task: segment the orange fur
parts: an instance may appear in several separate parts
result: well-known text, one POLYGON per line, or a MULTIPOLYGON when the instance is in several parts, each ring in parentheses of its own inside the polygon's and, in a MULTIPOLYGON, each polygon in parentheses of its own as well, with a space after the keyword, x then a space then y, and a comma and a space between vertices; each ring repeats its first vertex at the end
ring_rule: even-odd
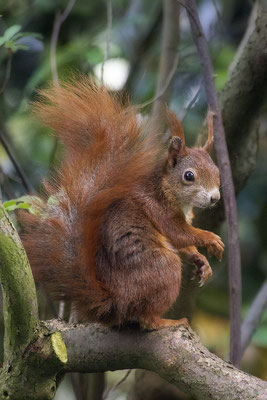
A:
MULTIPOLYGON (((22 239, 36 279, 54 298, 72 301, 81 319, 119 325, 132 321, 139 322, 142 327, 151 329, 185 322, 160 320, 160 316, 172 305, 179 293, 181 282, 181 262, 178 251, 184 248, 183 254, 201 269, 205 257, 200 255, 194 246, 206 246, 220 258, 223 246, 217 235, 194 228, 186 221, 183 207, 196 198, 201 207, 209 204, 209 192, 219 185, 219 172, 204 149, 186 149, 182 126, 173 113, 169 113, 169 122, 175 135, 179 133, 180 139, 173 138, 168 151, 163 151, 156 133, 150 132, 149 127, 139 123, 134 109, 129 106, 124 107, 103 88, 98 88, 83 77, 79 82, 65 83, 40 92, 41 98, 34 106, 35 114, 48 126, 55 130, 59 139, 64 144, 65 150, 62 163, 53 179, 45 184, 46 192, 42 207, 38 202, 39 213, 34 215, 23 212, 20 217, 23 226, 22 239), (196 186, 183 181, 184 170, 192 167, 196 172, 196 186), (184 143, 180 147, 181 136, 184 143)), ((209 264, 205 261, 205 267, 208 272, 209 264)))

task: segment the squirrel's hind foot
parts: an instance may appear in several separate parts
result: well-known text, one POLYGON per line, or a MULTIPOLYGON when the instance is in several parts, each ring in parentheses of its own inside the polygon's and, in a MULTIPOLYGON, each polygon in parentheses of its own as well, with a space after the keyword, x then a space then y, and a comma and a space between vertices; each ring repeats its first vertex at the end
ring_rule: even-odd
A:
POLYGON ((178 320, 167 319, 163 319, 159 317, 155 317, 150 319, 143 319, 139 321, 140 327, 141 329, 146 330, 157 330, 169 327, 182 325, 186 326, 190 326, 189 325, 187 318, 182 318, 178 320))

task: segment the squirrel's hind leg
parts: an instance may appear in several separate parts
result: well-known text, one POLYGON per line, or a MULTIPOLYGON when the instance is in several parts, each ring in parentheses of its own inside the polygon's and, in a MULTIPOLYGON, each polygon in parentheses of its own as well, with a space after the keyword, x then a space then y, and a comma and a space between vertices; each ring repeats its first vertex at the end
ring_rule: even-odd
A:
POLYGON ((158 317, 151 317, 149 318, 139 319, 140 328, 146 330, 156 330, 169 327, 182 325, 186 326, 190 326, 189 325, 187 318, 182 318, 178 320, 166 319, 165 319, 158 317))

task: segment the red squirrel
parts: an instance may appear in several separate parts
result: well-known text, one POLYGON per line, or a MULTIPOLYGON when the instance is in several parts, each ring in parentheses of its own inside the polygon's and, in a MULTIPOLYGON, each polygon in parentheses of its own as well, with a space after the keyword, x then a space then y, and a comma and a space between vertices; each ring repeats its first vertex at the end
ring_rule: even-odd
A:
POLYGON ((176 300, 181 286, 181 258, 196 265, 201 285, 213 273, 205 256, 198 252, 197 246, 205 246, 210 254, 222 258, 224 245, 220 237, 211 232, 195 228, 191 224, 191 207, 207 208, 219 200, 219 171, 209 155, 213 139, 212 115, 208 118, 209 134, 205 147, 186 148, 182 125, 173 112, 168 111, 167 122, 172 136, 168 148, 164 149, 157 135, 138 120, 135 107, 124 106, 104 88, 99 88, 84 79, 76 83, 70 82, 41 91, 42 99, 35 104, 34 109, 41 121, 54 130, 65 149, 63 159, 55 177, 45 184, 46 199, 36 214, 24 213, 21 217, 23 229, 22 238, 35 278, 54 299, 71 301, 80 319, 119 327, 128 323, 139 323, 141 328, 150 330, 187 323, 186 319, 170 320, 161 318, 176 300))

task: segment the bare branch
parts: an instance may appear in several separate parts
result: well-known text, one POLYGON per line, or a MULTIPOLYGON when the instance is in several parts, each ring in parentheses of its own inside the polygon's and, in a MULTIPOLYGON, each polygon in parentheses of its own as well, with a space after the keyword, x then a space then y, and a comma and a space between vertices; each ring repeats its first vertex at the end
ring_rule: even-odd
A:
POLYGON ((241 355, 243 353, 250 342, 253 335, 260 322, 263 312, 267 305, 267 279, 266 279, 253 301, 251 306, 242 324, 241 329, 241 355))
POLYGON ((31 185, 25 175, 21 167, 15 157, 5 137, 4 133, 0 130, 0 141, 7 154, 13 165, 16 171, 16 172, 20 179, 22 184, 27 192, 33 192, 33 189, 31 185))
POLYGON ((8 55, 6 69, 4 81, 1 88, 0 89, 0 94, 2 94, 4 92, 9 80, 11 71, 12 59, 12 52, 9 48, 8 50, 8 55))
POLYGON ((70 13, 76 1, 77 0, 69 0, 69 1, 63 13, 57 12, 56 13, 53 26, 51 39, 50 52, 50 61, 52 76, 53 81, 54 85, 58 85, 59 84, 57 68, 56 57, 56 53, 57 45, 60 29, 62 24, 66 19, 70 13))
POLYGON ((56 321, 47 321, 46 325, 50 331, 56 330, 60 332, 67 348, 68 362, 64 368, 65 372, 98 372, 110 370, 114 370, 140 368, 156 372, 169 382, 191 394, 193 398, 205 400, 211 399, 224 400, 233 400, 238 398, 244 400, 258 400, 266 398, 267 383, 240 371, 208 351, 200 342, 196 334, 189 328, 179 327, 150 332, 142 332, 134 328, 121 330, 109 329, 98 324, 78 325, 70 325, 56 321))
MULTIPOLYGON (((266 72, 267 58, 267 8, 263 6, 263 2, 255 1, 248 24, 247 30, 236 54, 235 58, 230 67, 226 84, 220 96, 220 100, 229 153, 232 167, 232 171, 236 193, 241 191, 254 168, 256 163, 258 144, 258 129, 256 119, 263 104, 265 104, 267 91, 267 76, 266 72)), ((198 217, 199 224, 207 229, 213 229, 224 219, 223 212, 223 205, 219 203, 216 214, 206 211, 198 217)))
POLYGON ((202 78, 197 88, 193 91, 192 96, 188 102, 188 103, 184 105, 183 110, 182 116, 180 116, 180 121, 182 122, 186 116, 187 114, 196 103, 198 100, 203 82, 203 80, 202 78))
POLYGON ((39 324, 37 300, 36 292, 32 273, 24 250, 19 237, 1 202, 0 203, 0 258, 1 262, 0 275, 0 281, 2 286, 3 298, 3 312, 5 329, 4 342, 4 353, 6 365, 23 349, 36 337, 37 331, 39 324))
POLYGON ((104 73, 104 68, 105 64, 109 57, 110 47, 110 38, 112 26, 112 2, 111 0, 107 0, 107 20, 106 39, 106 47, 105 51, 104 62, 102 63, 101 72, 101 82, 103 85, 104 73))
POLYGON ((124 376, 118 383, 117 381, 117 384, 112 387, 109 388, 104 395, 102 400, 106 400, 110 394, 110 393, 115 392, 120 385, 125 381, 126 381, 128 377, 132 371, 133 370, 129 369, 124 376))
POLYGON ((56 51, 59 33, 61 23, 60 22, 60 14, 58 11, 55 16, 52 33, 51 39, 50 52, 50 62, 52 77, 54 86, 59 84, 57 68, 56 57, 56 51))
POLYGON ((127 54, 130 61, 130 69, 127 80, 123 89, 126 93, 131 93, 139 67, 144 55, 153 42, 158 30, 158 26, 160 25, 162 18, 162 11, 160 6, 161 2, 154 2, 151 10, 150 4, 150 19, 147 24, 142 24, 140 18, 136 18, 141 14, 144 13, 148 4, 142 0, 133 0, 124 18, 127 22, 135 20, 140 22, 136 24, 127 24, 132 28, 125 30, 119 30, 119 36, 117 32, 117 41, 127 54))
MULTIPOLYGON (((179 59, 178 55, 177 55, 174 61, 174 63, 169 73, 168 77, 167 77, 164 85, 158 94, 153 98, 152 99, 138 105, 136 107, 139 109, 146 107, 149 105, 154 103, 161 99, 163 98, 161 97, 165 97, 167 90, 176 71, 178 64, 179 59)), ((159 120, 157 116, 157 123, 158 123, 160 119, 159 120)), ((162 103, 165 104, 166 104, 166 102, 162 103)))
POLYGON ((179 6, 176 0, 163 0, 163 19, 162 36, 160 60, 159 70, 156 93, 155 97, 153 100, 154 103, 152 111, 152 120, 156 125, 164 123, 166 106, 169 101, 171 90, 171 82, 177 68, 178 62, 178 57, 177 50, 179 39, 179 6))
POLYGON ((212 2, 216 12, 218 21, 221 21, 222 16, 221 15, 219 8, 217 4, 217 0, 212 0, 212 2))
POLYGON ((241 270, 240 251, 238 235, 238 227, 235 194, 230 163, 225 137, 225 135, 221 112, 216 92, 213 75, 213 71, 207 43, 199 18, 196 5, 194 0, 186 0, 186 8, 191 27, 192 36, 197 48, 203 72, 204 82, 208 105, 211 111, 214 112, 214 124, 215 130, 214 135, 216 152, 221 175, 223 197, 224 201, 228 231, 228 252, 229 274, 230 296, 230 359, 235 365, 239 364, 241 354, 240 349, 241 302, 241 270))

